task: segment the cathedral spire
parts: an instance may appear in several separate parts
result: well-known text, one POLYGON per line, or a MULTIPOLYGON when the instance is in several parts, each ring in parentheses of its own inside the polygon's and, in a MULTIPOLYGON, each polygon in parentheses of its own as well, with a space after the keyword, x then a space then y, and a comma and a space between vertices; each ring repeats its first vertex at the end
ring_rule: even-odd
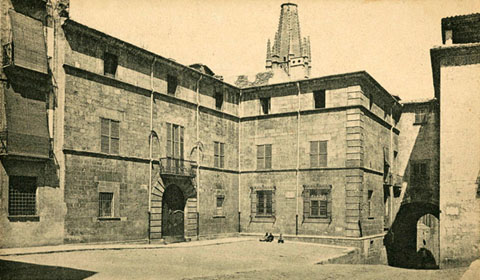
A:
POLYGON ((309 41, 304 38, 302 43, 298 13, 298 9, 297 4, 291 3, 285 3, 281 5, 281 11, 279 19, 278 29, 276 33, 272 48, 269 47, 267 42, 267 62, 266 68, 274 70, 277 69, 281 69, 295 79, 308 77, 310 60, 309 53, 309 41), (269 56, 272 61, 268 61, 269 56))

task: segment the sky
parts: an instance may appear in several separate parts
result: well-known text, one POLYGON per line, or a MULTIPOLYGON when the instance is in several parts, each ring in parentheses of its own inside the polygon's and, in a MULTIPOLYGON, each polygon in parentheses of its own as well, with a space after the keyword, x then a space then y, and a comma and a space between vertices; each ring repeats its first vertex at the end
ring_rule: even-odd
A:
MULTIPOLYGON (((312 57, 312 77, 317 77, 364 70, 374 77, 386 90, 406 100, 434 97, 429 49, 441 44, 441 18, 480 12, 480 0, 297 0, 298 10, 302 37, 310 36, 312 57)), ((268 0, 174 0, 71 0, 70 15, 74 20, 118 38, 184 64, 202 63, 207 65, 218 75, 228 77, 245 74, 251 75, 265 70, 266 41, 273 38, 278 26, 281 4, 288 1, 268 0)))

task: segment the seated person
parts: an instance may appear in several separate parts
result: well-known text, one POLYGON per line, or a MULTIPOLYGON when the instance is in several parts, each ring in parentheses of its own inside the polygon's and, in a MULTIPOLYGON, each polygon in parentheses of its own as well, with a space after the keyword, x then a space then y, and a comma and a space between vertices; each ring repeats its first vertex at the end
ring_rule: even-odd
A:
POLYGON ((266 241, 268 242, 272 242, 274 239, 274 237, 271 232, 268 236, 266 241))
POLYGON ((268 231, 263 238, 263 239, 258 240, 261 242, 268 242, 268 235, 269 237, 268 233, 268 231))
POLYGON ((284 243, 283 236, 282 238, 282 234, 279 235, 278 243, 284 243))

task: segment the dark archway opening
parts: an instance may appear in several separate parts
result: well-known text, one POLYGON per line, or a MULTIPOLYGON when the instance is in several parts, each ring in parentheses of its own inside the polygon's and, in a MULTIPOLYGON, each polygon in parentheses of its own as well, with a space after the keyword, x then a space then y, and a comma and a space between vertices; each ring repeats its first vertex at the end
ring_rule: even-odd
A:
POLYGON ((171 241, 175 240, 180 241, 184 239, 184 211, 186 200, 184 195, 181 189, 177 186, 172 184, 168 186, 163 194, 162 203, 162 234, 163 238, 169 239, 171 241))
POLYGON ((429 203, 409 203, 402 205, 396 216, 395 220, 386 236, 384 241, 387 253, 388 264, 396 267, 420 269, 434 269, 438 268, 436 257, 438 248, 438 240, 433 243, 434 238, 438 238, 438 234, 430 238, 419 240, 416 239, 422 236, 418 231, 419 224, 423 222, 423 216, 430 214, 437 220, 434 225, 438 226, 439 210, 439 206, 429 203))

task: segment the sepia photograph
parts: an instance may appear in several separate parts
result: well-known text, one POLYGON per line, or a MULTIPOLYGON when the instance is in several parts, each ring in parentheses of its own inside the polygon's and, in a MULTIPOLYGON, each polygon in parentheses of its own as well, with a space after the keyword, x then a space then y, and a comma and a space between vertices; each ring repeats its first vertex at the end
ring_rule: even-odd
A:
POLYGON ((471 0, 119 0, 0 0, 0 279, 174 279, 197 280, 254 279, 321 279, 480 280, 480 0, 471 0))

